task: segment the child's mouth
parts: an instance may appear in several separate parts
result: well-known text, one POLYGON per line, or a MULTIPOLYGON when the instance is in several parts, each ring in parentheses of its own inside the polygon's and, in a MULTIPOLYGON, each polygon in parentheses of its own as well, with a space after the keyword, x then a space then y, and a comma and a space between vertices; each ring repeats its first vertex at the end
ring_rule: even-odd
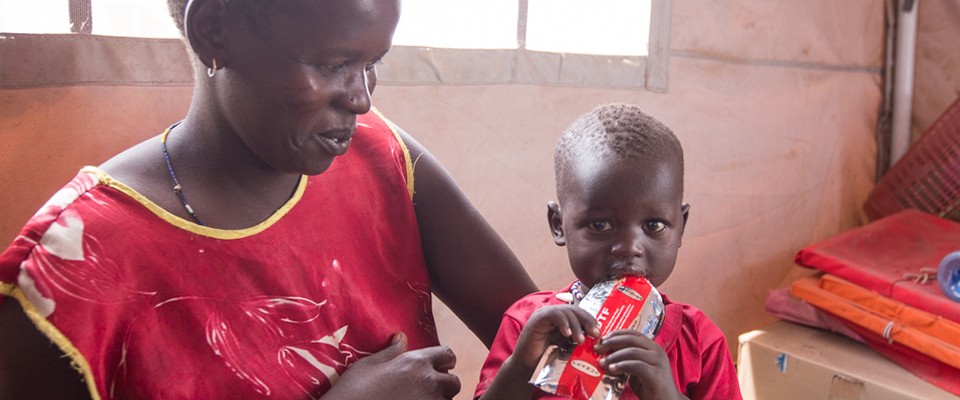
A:
POLYGON ((615 268, 614 270, 609 273, 605 276, 604 280, 614 280, 619 279, 625 276, 638 276, 646 278, 646 274, 645 272, 630 268, 620 269, 615 268))

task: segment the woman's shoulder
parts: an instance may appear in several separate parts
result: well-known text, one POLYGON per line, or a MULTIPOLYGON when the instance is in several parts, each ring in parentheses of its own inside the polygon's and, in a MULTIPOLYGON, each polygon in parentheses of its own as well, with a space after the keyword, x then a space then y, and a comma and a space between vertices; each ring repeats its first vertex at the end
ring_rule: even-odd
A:
POLYGON ((99 166, 100 170, 114 181, 125 185, 149 198, 153 199, 160 196, 151 195, 170 188, 160 182, 166 183, 168 178, 165 171, 159 167, 163 165, 160 156, 159 147, 154 137, 132 147, 114 156, 99 166))
POLYGON ((135 190, 120 182, 112 175, 100 167, 84 166, 71 180, 52 195, 34 214, 26 223, 15 238, 13 243, 4 255, 15 248, 29 252, 32 247, 41 243, 47 246, 58 247, 57 243, 70 240, 78 233, 90 231, 102 231, 106 232, 123 231, 117 227, 127 227, 120 222, 132 220, 134 216, 148 216, 147 200, 135 190))
POLYGON ((87 220, 83 207, 75 206, 79 202, 103 203, 101 188, 105 187, 103 179, 106 175, 100 170, 94 167, 84 167, 73 179, 51 196, 27 222, 14 239, 12 243, 0 256, 0 281, 11 282, 23 259, 29 257, 35 247, 40 244, 54 249, 69 257, 77 252, 76 247, 64 244, 82 228, 82 224, 87 220))
POLYGON ((97 196, 97 192, 105 186, 110 178, 105 172, 96 167, 87 166, 80 169, 78 173, 66 184, 56 192, 45 202, 28 222, 27 227, 36 226, 47 226, 59 219, 66 213, 73 212, 74 205, 78 200, 97 196))

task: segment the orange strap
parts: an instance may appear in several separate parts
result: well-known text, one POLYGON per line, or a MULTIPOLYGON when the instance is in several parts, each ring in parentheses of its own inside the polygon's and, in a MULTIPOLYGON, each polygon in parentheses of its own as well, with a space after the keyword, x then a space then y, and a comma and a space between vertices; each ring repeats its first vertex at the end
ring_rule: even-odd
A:
POLYGON ((897 342, 954 367, 960 368, 960 325, 942 317, 904 304, 858 286, 850 282, 829 274, 825 274, 820 277, 812 276, 795 281, 791 288, 791 294, 833 315, 851 322, 885 338, 890 343, 897 342))

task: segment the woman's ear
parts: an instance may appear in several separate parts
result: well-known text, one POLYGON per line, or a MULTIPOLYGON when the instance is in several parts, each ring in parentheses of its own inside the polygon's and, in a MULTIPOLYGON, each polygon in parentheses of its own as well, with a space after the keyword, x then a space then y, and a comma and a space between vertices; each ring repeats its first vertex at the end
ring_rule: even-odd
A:
POLYGON ((214 67, 214 61, 216 58, 217 68, 223 67, 223 52, 227 17, 225 4, 223 0, 191 0, 187 3, 184 19, 184 30, 185 36, 199 61, 209 68, 214 67))
POLYGON ((565 238, 562 223, 562 219, 560 207, 558 203, 549 200, 548 205, 548 222, 555 244, 559 246, 565 246, 565 238))

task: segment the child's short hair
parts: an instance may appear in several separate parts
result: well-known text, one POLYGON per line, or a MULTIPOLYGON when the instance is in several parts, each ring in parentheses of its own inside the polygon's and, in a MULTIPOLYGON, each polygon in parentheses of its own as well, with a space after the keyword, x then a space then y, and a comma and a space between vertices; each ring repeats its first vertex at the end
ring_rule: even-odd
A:
POLYGON ((683 174, 684 164, 681 144, 672 131, 666 125, 645 113, 636 105, 620 103, 613 103, 599 106, 575 120, 562 134, 555 148, 555 170, 558 195, 562 197, 565 170, 570 160, 584 155, 597 156, 612 156, 621 159, 639 159, 643 157, 653 157, 659 160, 674 162, 679 172, 681 191, 683 186, 683 174))

